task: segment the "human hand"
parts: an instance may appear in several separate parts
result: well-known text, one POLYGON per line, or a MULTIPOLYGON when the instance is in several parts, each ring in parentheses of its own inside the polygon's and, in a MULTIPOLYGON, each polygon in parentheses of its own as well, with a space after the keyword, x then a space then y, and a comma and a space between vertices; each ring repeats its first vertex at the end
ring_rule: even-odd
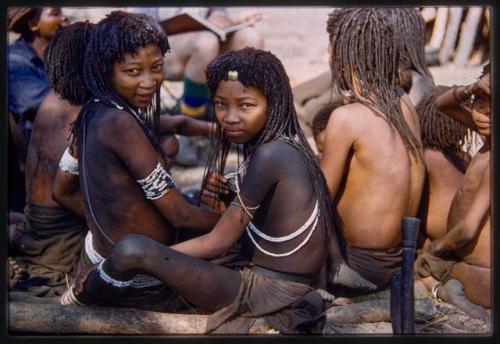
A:
POLYGON ((490 93, 491 90, 490 85, 490 73, 487 73, 487 74, 480 78, 478 81, 471 85, 471 92, 475 95, 479 97, 487 98, 491 96, 490 93))

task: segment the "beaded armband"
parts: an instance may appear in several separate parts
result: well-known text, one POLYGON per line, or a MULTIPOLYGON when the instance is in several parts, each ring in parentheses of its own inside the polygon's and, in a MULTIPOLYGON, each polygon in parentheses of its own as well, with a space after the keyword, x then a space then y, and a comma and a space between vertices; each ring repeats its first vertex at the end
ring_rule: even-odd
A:
POLYGON ((158 163, 154 170, 145 178, 137 181, 142 188, 147 198, 153 200, 157 199, 165 195, 168 191, 174 187, 174 183, 170 175, 166 171, 160 163, 158 163))
POLYGON ((79 174, 78 160, 69 153, 69 147, 67 147, 64 152, 59 162, 59 167, 62 171, 77 175, 79 174))
POLYGON ((104 259, 99 265, 97 270, 101 279, 107 283, 115 287, 122 288, 129 287, 131 283, 131 281, 120 281, 115 279, 110 276, 103 270, 102 266, 105 261, 104 259))

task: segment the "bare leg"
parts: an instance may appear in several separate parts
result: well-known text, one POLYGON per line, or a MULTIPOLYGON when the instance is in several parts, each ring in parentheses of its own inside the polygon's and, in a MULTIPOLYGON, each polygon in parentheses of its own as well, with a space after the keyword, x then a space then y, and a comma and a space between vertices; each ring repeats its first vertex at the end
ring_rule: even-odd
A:
POLYGON ((489 268, 472 265, 464 262, 460 262, 454 265, 451 275, 462 283, 467 298, 473 302, 486 308, 491 308, 491 269, 489 268))
POLYGON ((464 287, 458 280, 454 279, 449 279, 445 284, 438 287, 437 290, 437 296, 446 302, 452 304, 466 313, 474 317, 478 318, 482 318, 487 317, 487 313, 483 307, 471 302, 466 296, 464 292, 464 287))
POLYGON ((262 34, 258 30, 253 27, 247 27, 236 32, 231 36, 228 41, 222 44, 222 51, 224 52, 230 50, 239 50, 248 47, 252 47, 256 49, 262 49, 264 46, 264 42, 262 34))
MULTIPOLYGON (((116 245, 102 266, 105 273, 117 281, 127 281, 131 279, 138 273, 145 273, 156 277, 175 290, 184 298, 203 310, 214 311, 226 306, 232 302, 238 293, 241 281, 240 273, 175 251, 145 236, 132 234, 125 236, 116 245)), ((97 291, 101 294, 105 293, 107 297, 113 297, 111 291, 107 293, 105 289, 113 289, 117 292, 120 288, 102 285, 107 284, 99 276, 99 272, 95 269, 89 276, 85 284, 85 291, 77 298, 82 302, 97 291)))

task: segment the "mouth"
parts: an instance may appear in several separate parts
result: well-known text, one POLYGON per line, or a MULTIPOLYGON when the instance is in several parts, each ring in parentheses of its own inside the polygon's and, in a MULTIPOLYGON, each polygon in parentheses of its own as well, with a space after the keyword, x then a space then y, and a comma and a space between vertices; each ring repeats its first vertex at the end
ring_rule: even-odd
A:
POLYGON ((149 104, 153 99, 154 93, 149 93, 151 94, 138 94, 136 95, 136 99, 141 103, 147 103, 149 104))
POLYGON ((224 132, 228 137, 235 138, 243 136, 245 134, 244 130, 240 129, 232 128, 224 128, 224 132))

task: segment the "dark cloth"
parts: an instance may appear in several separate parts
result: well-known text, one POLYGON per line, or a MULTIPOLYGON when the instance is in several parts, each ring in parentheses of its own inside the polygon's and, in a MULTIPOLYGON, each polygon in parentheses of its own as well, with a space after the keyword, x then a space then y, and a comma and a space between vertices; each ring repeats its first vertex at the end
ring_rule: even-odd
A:
POLYGON ((258 318, 263 318, 267 324, 284 334, 311 333, 320 333, 324 324, 324 303, 320 294, 311 286, 305 284, 270 278, 257 273, 248 268, 241 270, 241 284, 238 294, 231 304, 208 316, 206 333, 241 334, 247 334, 258 318))
POLYGON ((16 260, 22 268, 26 269, 29 277, 15 283, 14 288, 27 290, 36 296, 49 297, 60 295, 67 289, 66 274, 70 278, 74 273, 87 229, 85 221, 62 207, 44 207, 29 203, 25 206, 25 226, 16 237, 16 247, 19 254, 16 260))
POLYGON ((402 259, 402 247, 397 247, 384 250, 372 249, 366 249, 348 245, 346 245, 346 258, 347 264, 364 278, 373 283, 380 289, 387 287, 393 274, 401 269, 402 259))
MULTIPOLYGON (((127 287, 125 291, 120 291, 120 297, 108 300, 99 303, 100 306, 123 308, 130 308, 153 311, 160 312, 178 312, 192 307, 186 302, 171 288, 162 283, 162 284, 155 286, 140 288, 127 287)), ((85 271, 96 268, 98 264, 93 264, 84 249, 81 249, 81 256, 77 271, 78 276, 82 276, 85 280, 88 275, 85 271)), ((74 282, 79 284, 79 281, 74 282)))
POLYGON ((25 180, 25 173, 21 170, 19 154, 14 141, 10 126, 8 128, 8 165, 7 163, 8 171, 8 208, 17 212, 22 212, 25 206, 26 195, 25 180))
POLYGON ((443 283, 450 279, 453 268, 456 262, 456 259, 450 256, 446 256, 438 257, 431 254, 427 251, 421 249, 417 251, 417 257, 414 263, 414 268, 415 274, 419 277, 423 278, 431 276, 443 283))
MULTIPOLYGON (((50 85, 48 79, 44 66, 43 60, 37 54, 33 48, 31 43, 23 39, 20 39, 8 47, 8 109, 15 117, 25 135, 30 129, 37 110, 50 89, 50 85)), ((27 137, 25 137, 28 143, 27 137)))
POLYGON ((23 39, 19 39, 9 47, 8 51, 9 73, 9 99, 8 107, 9 111, 17 115, 23 114, 31 109, 37 109, 50 89, 48 78, 44 68, 43 60, 39 57, 33 48, 31 43, 23 39))

